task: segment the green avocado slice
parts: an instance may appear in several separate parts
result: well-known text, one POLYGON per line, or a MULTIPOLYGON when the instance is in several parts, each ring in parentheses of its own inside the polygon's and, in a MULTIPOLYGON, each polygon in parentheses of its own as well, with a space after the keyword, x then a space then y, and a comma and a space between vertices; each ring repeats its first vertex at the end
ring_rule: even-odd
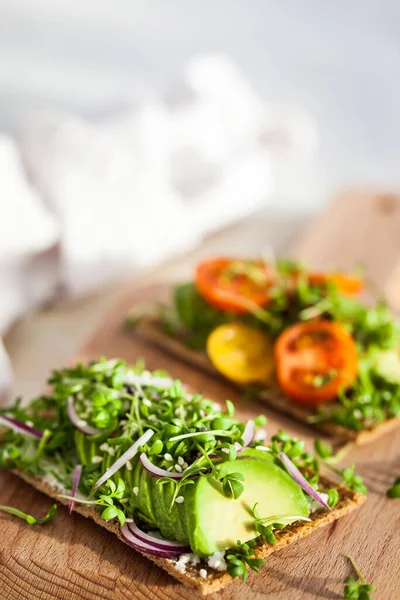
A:
MULTIPOLYGON (((143 468, 139 459, 137 459, 134 463, 133 459, 131 462, 132 466, 132 470, 130 471, 131 481, 131 504, 134 510, 137 509, 141 510, 141 505, 139 499, 139 489, 141 476, 143 468)), ((146 510, 145 516, 147 516, 147 512, 146 510)))
POLYGON ((141 469, 140 482, 139 480, 138 504, 141 512, 143 516, 147 517, 150 524, 156 525, 157 519, 154 509, 153 503, 152 484, 153 476, 142 467, 141 469))
POLYGON ((238 455, 238 459, 243 459, 245 457, 251 457, 256 459, 263 460, 269 462, 274 462, 274 456, 272 452, 261 450, 254 448, 248 448, 244 450, 238 455))
POLYGON ((178 541, 187 542, 189 538, 187 530, 186 521, 184 510, 181 510, 181 505, 175 503, 171 505, 175 489, 175 485, 171 482, 167 482, 162 486, 163 492, 163 497, 166 514, 165 517, 168 519, 172 526, 172 535, 166 536, 170 539, 173 539, 178 541))
POLYGON ((158 484, 158 478, 153 478, 151 485, 151 490, 153 498, 154 510, 157 517, 157 526, 165 539, 174 539, 174 524, 167 511, 167 508, 164 499, 164 491, 163 489, 165 484, 158 484))
POLYGON ((194 485, 186 486, 184 504, 191 548, 199 556, 208 556, 235 545, 239 539, 243 542, 258 536, 254 524, 253 507, 257 503, 257 513, 260 518, 275 516, 309 516, 309 506, 303 491, 283 469, 269 461, 251 457, 244 457, 223 465, 223 473, 241 472, 244 477, 244 490, 241 496, 236 500, 227 497, 222 493, 221 484, 210 477, 200 477, 194 485))
POLYGON ((183 506, 175 503, 171 508, 171 504, 175 487, 173 483, 169 482, 160 485, 157 483, 159 480, 146 471, 138 460, 133 469, 132 490, 138 488, 138 495, 133 491, 133 500, 134 508, 139 509, 140 515, 150 525, 159 529, 162 535, 167 539, 176 540, 184 542, 188 542, 188 537, 187 528, 185 524, 185 515, 183 506))

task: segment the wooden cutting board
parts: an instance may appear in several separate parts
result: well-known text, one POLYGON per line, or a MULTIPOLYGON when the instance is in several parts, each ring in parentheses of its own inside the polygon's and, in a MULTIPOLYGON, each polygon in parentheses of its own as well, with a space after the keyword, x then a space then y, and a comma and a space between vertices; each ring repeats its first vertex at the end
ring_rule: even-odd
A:
POLYGON ((395 310, 400 311, 400 197, 390 193, 372 193, 358 190, 346 192, 334 199, 316 219, 312 221, 303 233, 292 246, 290 254, 315 269, 337 269, 352 270, 356 265, 364 269, 369 281, 388 301, 395 310))
MULTIPOLYGON (((247 584, 237 581, 220 593, 209 597, 227 600, 252 599, 256 600, 289 598, 293 600, 321 598, 334 599, 343 597, 344 578, 352 574, 346 555, 353 555, 367 579, 376 585, 375 600, 390 600, 400 598, 399 500, 387 500, 384 493, 396 476, 400 475, 400 452, 399 435, 394 430, 377 444, 354 449, 343 464, 351 464, 354 460, 370 491, 367 503, 360 509, 292 546, 271 556, 259 575, 251 572, 247 584)), ((68 516, 65 509, 60 508, 55 520, 44 526, 30 527, 17 519, 0 516, 0 600, 166 600, 191 599, 195 595, 192 589, 187 589, 143 557, 120 542, 111 534, 78 515, 68 516)), ((121 301, 103 321, 91 339, 71 361, 98 359, 101 355, 122 357, 131 362, 143 356, 149 368, 164 368, 206 395, 220 401, 230 397, 237 405, 242 418, 250 418, 265 411, 268 415, 268 431, 272 432, 281 427, 306 440, 308 447, 312 449, 313 431, 253 401, 244 399, 226 383, 212 378, 174 359, 122 330, 121 321, 132 306, 149 304, 165 295, 166 287, 155 285, 147 288, 125 290, 121 301)), ((332 260, 338 267, 347 256, 343 248, 345 240, 352 240, 343 207, 327 209, 328 221, 319 220, 317 229, 312 229, 298 243, 298 256, 318 266, 319 253, 328 248, 324 261, 332 260), (334 240, 328 232, 334 210, 342 214, 343 226, 333 230, 334 240), (341 235, 339 244, 336 238, 341 235)), ((0 504, 13 505, 33 514, 44 514, 50 506, 49 500, 9 473, 0 472, 0 504)), ((364 196, 370 211, 375 211, 376 196, 364 196)), ((352 224, 364 224, 360 203, 358 217, 352 224)), ((393 248, 383 259, 392 257, 393 248)))

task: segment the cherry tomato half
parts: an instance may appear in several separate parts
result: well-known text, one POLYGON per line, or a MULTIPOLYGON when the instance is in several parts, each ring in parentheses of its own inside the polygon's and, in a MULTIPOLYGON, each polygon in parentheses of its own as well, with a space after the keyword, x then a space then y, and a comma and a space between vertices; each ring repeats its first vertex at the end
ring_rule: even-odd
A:
POLYGON ((269 289, 276 278, 276 274, 273 269, 261 260, 222 258, 206 260, 197 266, 195 278, 197 290, 209 303, 218 308, 239 313, 250 312, 252 308, 269 304, 269 289))
POLYGON ((362 279, 354 275, 339 273, 310 273, 308 276, 308 280, 311 285, 324 285, 328 283, 333 283, 342 294, 352 295, 358 295, 363 289, 364 284, 362 279))
POLYGON ((341 388, 346 388, 352 385, 358 374, 358 356, 355 342, 341 323, 322 320, 303 323, 297 323, 284 330, 277 340, 275 346, 275 358, 278 381, 282 389, 288 397, 299 403, 309 405, 317 405, 333 401, 341 388))
POLYGON ((207 342, 207 350, 209 358, 216 369, 227 378, 241 384, 265 382, 270 378, 274 369, 274 357, 273 344, 269 337, 259 330, 240 323, 232 323, 217 327, 209 336, 207 342))

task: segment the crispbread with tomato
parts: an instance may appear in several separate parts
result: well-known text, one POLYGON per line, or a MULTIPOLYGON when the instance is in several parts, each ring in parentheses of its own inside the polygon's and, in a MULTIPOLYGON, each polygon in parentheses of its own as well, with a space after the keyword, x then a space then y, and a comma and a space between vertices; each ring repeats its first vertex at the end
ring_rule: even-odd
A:
POLYGON ((400 423, 400 327, 385 301, 379 300, 368 306, 358 298, 364 287, 364 279, 359 275, 339 273, 313 273, 294 261, 280 260, 273 264, 256 259, 217 258, 202 262, 196 269, 194 281, 174 286, 171 306, 158 306, 152 314, 128 319, 128 323, 143 337, 184 359, 212 373, 221 375, 241 387, 253 391, 274 408, 343 440, 366 443, 400 423))

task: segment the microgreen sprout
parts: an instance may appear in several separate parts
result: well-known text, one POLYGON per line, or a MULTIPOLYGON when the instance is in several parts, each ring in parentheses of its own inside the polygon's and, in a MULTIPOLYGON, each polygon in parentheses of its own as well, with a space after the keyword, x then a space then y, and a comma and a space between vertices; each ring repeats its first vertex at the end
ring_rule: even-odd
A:
POLYGON ((236 472, 238 473, 230 473, 226 475, 221 478, 223 493, 228 497, 233 497, 236 501, 244 491, 244 484, 243 486, 244 476, 242 473, 236 472))
POLYGON ((317 438, 314 443, 314 448, 315 452, 320 459, 325 463, 331 465, 335 464, 341 461, 347 454, 353 445, 351 442, 344 445, 335 454, 331 444, 322 442, 322 439, 317 438))
POLYGON ((387 490, 386 494, 388 498, 400 498, 400 477, 397 477, 394 482, 392 486, 387 490))
POLYGON ((30 525, 40 524, 44 524, 52 520, 56 514, 57 508, 57 504, 53 504, 46 515, 40 518, 37 518, 26 513, 20 510, 13 507, 0 505, 0 512, 4 512, 24 520, 30 525))
POLYGON ((351 467, 346 467, 341 470, 333 467, 333 463, 340 460, 348 450, 346 446, 336 455, 333 454, 333 447, 329 444, 325 444, 318 438, 314 443, 314 448, 317 455, 328 468, 342 478, 342 483, 352 490, 361 494, 366 494, 368 490, 363 481, 362 477, 355 474, 355 467, 354 463, 351 467))
POLYGON ((268 544, 273 545, 276 541, 276 537, 273 532, 274 529, 279 530, 285 528, 287 524, 300 520, 303 521, 310 521, 309 517, 290 515, 277 515, 264 518, 260 517, 258 513, 257 507, 259 503, 257 502, 253 507, 252 511, 254 519, 255 529, 268 544))
POLYGON ((350 577, 345 578, 344 597, 347 600, 359 599, 360 600, 370 600, 371 598, 370 592, 375 591, 375 586, 370 584, 366 584, 364 577, 357 566, 354 560, 351 556, 347 557, 351 564, 357 576, 357 579, 350 577))
POLYGON ((321 439, 316 439, 314 443, 314 448, 318 456, 322 459, 327 459, 333 456, 333 449, 332 445, 328 443, 324 444, 321 439))
POLYGON ((254 422, 257 427, 261 427, 267 424, 267 418, 265 415, 261 414, 262 415, 258 415, 254 420, 254 422))
POLYGON ((244 543, 238 541, 236 546, 226 551, 225 555, 225 559, 227 563, 227 572, 233 577, 241 577, 245 582, 248 575, 247 570, 247 566, 258 573, 259 572, 259 568, 264 562, 264 560, 255 557, 255 547, 257 544, 257 540, 255 539, 244 543))
POLYGON ((328 498, 327 502, 330 508, 332 509, 338 504, 339 498, 339 494, 338 490, 334 488, 329 488, 331 489, 323 490, 328 496, 328 498))
POLYGON ((363 480, 361 476, 355 475, 355 466, 354 464, 350 467, 345 468, 341 471, 335 471, 343 477, 343 481, 345 485, 356 492, 362 494, 366 494, 368 490, 366 486, 364 485, 363 480))
POLYGON ((101 486, 100 490, 102 492, 96 500, 87 500, 69 496, 64 494, 60 494, 59 497, 65 499, 74 500, 74 502, 87 504, 95 506, 104 507, 101 515, 104 520, 107 521, 117 518, 121 526, 125 524, 126 517, 123 510, 118 505, 118 501, 120 502, 124 498, 126 485, 124 481, 119 477, 117 486, 113 480, 109 479, 105 485, 101 486))

